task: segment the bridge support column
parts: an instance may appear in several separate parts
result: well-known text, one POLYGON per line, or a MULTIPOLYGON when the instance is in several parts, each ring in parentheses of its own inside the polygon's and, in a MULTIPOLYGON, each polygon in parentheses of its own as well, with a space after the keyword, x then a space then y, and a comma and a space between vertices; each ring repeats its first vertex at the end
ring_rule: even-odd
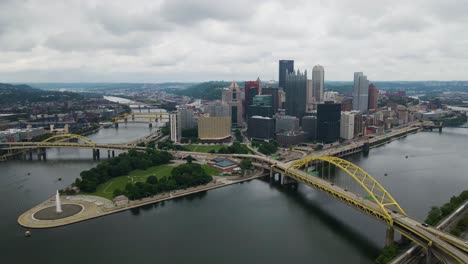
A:
POLYGON ((149 122, 149 128, 153 128, 151 127, 153 126, 151 122, 149 122))
POLYGON ((111 151, 109 150, 107 150, 108 158, 109 160, 111 157, 111 151))
POLYGON ((426 257, 426 264, 430 264, 434 263, 432 261, 433 256, 432 258, 432 251, 431 246, 428 246, 426 250, 425 249, 426 257))
POLYGON ((100 150, 98 149, 93 149, 93 160, 100 160, 100 150))
POLYGON ((115 152, 116 151, 112 150, 112 157, 115 157, 115 152))
POLYGON ((442 133, 442 126, 440 126, 439 129, 439 133, 442 133))
POLYGON ((96 154, 97 160, 100 160, 100 149, 96 149, 96 154))
POLYGON ((114 123, 116 129, 117 128, 119 127, 119 125, 118 121, 114 123))
POLYGON ((392 246, 394 243, 394 234, 395 232, 393 228, 391 227, 387 227, 386 234, 386 238, 385 245, 388 246, 392 246))
POLYGON ((32 149, 29 149, 29 160, 32 160, 33 158, 33 153, 32 149))

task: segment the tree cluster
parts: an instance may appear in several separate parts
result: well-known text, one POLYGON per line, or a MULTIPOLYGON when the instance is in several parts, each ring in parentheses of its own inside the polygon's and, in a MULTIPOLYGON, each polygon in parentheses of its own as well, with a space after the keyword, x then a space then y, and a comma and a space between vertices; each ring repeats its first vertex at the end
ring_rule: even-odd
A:
POLYGON ((462 219, 459 220, 456 225, 453 229, 451 229, 450 233, 456 236, 459 236, 468 229, 468 214, 465 214, 462 219))
POLYGON ((258 147, 258 151, 266 155, 270 155, 274 153, 278 150, 278 146, 277 142, 273 141, 271 142, 252 142, 252 145, 256 147, 258 147))
POLYGON ((159 149, 166 150, 173 150, 186 151, 188 150, 184 147, 180 145, 176 144, 174 144, 174 142, 170 140, 167 140, 163 141, 159 141, 157 145, 159 149))
POLYGON ((123 195, 127 196, 130 200, 134 200, 152 196, 161 193, 179 189, 183 189, 195 186, 206 184, 212 181, 212 176, 207 174, 200 164, 192 163, 188 163, 179 166, 173 169, 170 177, 164 177, 159 179, 155 176, 151 176, 147 178, 146 182, 127 183, 124 190, 117 189, 113 192, 114 196, 123 195))
POLYGON ((217 152, 213 150, 209 152, 211 153, 230 154, 247 154, 249 153, 249 149, 244 145, 239 142, 240 141, 236 141, 230 146, 224 146, 217 151, 217 152))
POLYGON ((454 196, 449 200, 451 201, 447 203, 440 207, 435 206, 431 207, 431 209, 425 221, 428 224, 434 226, 438 223, 444 218, 450 214, 455 210, 464 202, 468 199, 468 190, 464 190, 459 196, 454 196))
POLYGON ((80 178, 76 178, 74 185, 80 188, 81 191, 86 192, 95 192, 98 185, 116 177, 126 175, 133 170, 139 169, 144 170, 150 167, 168 163, 173 158, 171 154, 167 152, 149 148, 144 152, 138 152, 134 150, 131 150, 127 153, 123 153, 118 156, 102 162, 92 169, 83 171, 80 174, 80 178))

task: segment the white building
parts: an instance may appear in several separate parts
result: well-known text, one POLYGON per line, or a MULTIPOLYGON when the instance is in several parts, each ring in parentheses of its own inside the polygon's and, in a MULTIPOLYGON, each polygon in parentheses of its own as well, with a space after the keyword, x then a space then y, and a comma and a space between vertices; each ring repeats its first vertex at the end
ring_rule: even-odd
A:
POLYGON ((169 114, 170 120, 170 139, 174 142, 180 142, 182 135, 182 125, 180 112, 173 112, 169 114))
POLYGON ((348 140, 354 138, 354 128, 355 118, 355 114, 350 112, 343 112, 341 113, 340 130, 340 137, 348 140))
POLYGON ((324 67, 320 65, 316 65, 313 69, 312 74, 313 98, 314 97, 316 102, 323 102, 324 100, 323 96, 324 90, 324 67))
POLYGON ((363 73, 361 72, 355 72, 354 74, 353 95, 353 110, 356 110, 362 112, 366 112, 368 109, 368 99, 369 81, 367 80, 367 76, 363 75, 363 73))

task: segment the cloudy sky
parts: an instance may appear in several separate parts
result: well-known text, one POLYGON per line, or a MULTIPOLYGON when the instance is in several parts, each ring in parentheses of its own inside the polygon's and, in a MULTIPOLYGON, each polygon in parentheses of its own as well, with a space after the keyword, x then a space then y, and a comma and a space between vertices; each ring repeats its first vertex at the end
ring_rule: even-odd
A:
POLYGON ((364 71, 371 80, 468 80, 468 0, 462 0, 261 0, 134 0, 130 1, 110 0, 0 0, 0 82, 145 82, 227 80, 246 80, 260 78, 264 80, 278 79, 278 59, 294 59, 296 68, 311 70, 316 63, 324 66, 326 80, 352 81, 354 71, 364 71))

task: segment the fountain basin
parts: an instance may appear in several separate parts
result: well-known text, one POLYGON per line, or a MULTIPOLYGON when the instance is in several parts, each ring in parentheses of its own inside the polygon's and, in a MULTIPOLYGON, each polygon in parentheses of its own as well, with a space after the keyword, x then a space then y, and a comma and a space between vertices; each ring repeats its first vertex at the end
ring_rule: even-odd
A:
POLYGON ((75 204, 62 204, 61 207, 62 212, 57 214, 56 210, 56 206, 51 206, 40 210, 33 214, 33 219, 38 220, 54 220, 66 218, 80 213, 85 208, 81 205, 75 204))

